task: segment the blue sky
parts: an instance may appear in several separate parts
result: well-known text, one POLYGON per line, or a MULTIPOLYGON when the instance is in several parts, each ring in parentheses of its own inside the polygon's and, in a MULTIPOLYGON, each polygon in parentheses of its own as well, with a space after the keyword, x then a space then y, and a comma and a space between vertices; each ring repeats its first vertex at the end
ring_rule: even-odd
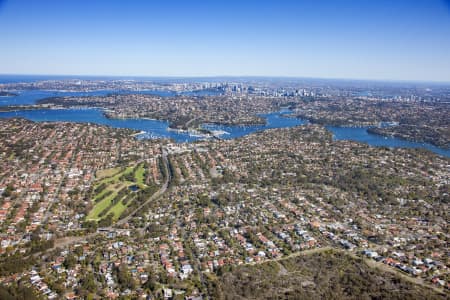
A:
POLYGON ((193 76, 248 75, 400 80, 450 81, 450 1, 434 0, 413 1, 359 0, 290 1, 286 0, 261 1, 209 0, 200 1, 150 0, 146 1, 80 0, 0 0, 0 74, 56 74, 142 76, 193 76))

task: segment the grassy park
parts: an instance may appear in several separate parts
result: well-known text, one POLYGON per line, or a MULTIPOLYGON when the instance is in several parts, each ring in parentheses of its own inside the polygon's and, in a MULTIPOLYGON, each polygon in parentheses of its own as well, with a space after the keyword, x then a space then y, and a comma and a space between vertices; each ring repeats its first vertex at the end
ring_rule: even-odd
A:
POLYGON ((97 181, 94 185, 91 198, 92 199, 93 207, 86 218, 89 221, 99 221, 112 213, 112 221, 117 221, 124 211, 135 201, 137 192, 139 191, 148 189, 148 186, 145 184, 146 170, 144 162, 136 165, 123 168, 115 168, 102 170, 98 171, 96 175, 97 181), (129 187, 135 187, 134 190, 129 187))

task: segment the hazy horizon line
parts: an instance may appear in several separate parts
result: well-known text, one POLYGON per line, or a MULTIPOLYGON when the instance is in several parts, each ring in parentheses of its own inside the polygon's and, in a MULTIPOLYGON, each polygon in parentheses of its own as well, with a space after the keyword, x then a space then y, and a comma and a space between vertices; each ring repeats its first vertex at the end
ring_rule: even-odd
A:
POLYGON ((69 77, 87 77, 121 78, 165 78, 180 79, 187 78, 185 79, 206 78, 251 78, 274 79, 307 79, 320 80, 343 81, 382 82, 390 83, 388 82, 407 83, 420 83, 443 84, 450 84, 450 81, 427 80, 421 79, 389 79, 367 78, 334 77, 319 77, 283 75, 116 75, 94 74, 51 74, 29 73, 0 73, 0 76, 36 76, 69 77))

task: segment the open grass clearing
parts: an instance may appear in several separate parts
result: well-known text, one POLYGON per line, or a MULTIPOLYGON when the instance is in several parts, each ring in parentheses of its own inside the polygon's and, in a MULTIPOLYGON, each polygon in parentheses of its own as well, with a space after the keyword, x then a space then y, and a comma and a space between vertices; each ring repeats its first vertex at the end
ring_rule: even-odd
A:
POLYGON ((120 166, 115 168, 111 168, 107 169, 99 170, 96 172, 96 178, 99 180, 106 178, 111 177, 116 174, 120 172, 121 170, 120 166))
POLYGON ((141 187, 145 186, 144 180, 145 180, 144 176, 145 172, 144 164, 142 162, 138 167, 136 171, 135 172, 135 176, 136 184, 141 187))
POLYGON ((147 186, 145 183, 145 166, 143 163, 137 165, 119 168, 106 169, 98 172, 98 176, 100 177, 94 185, 94 194, 92 200, 94 202, 94 206, 85 219, 98 221, 105 217, 112 212, 114 216, 112 220, 119 220, 120 216, 132 202, 135 197, 132 193, 134 193, 129 187, 134 185, 141 189, 145 189, 147 186), (111 207, 111 202, 119 193, 122 189, 127 189, 126 195, 111 207), (125 198, 128 198, 127 204, 122 203, 125 198))
POLYGON ((94 188, 98 187, 99 186, 104 183, 105 184, 116 183, 120 181, 120 177, 124 175, 126 175, 132 172, 134 167, 133 166, 129 166, 122 171, 115 174, 115 175, 102 179, 95 183, 94 188))
POLYGON ((113 198, 117 196, 117 192, 113 192, 112 194, 106 197, 102 200, 100 202, 96 203, 92 210, 90 211, 87 217, 87 220, 93 220, 97 221, 100 219, 99 214, 109 206, 113 198))
MULTIPOLYGON (((123 203, 123 199, 122 199, 117 203, 109 210, 107 214, 111 213, 111 211, 114 215, 112 220, 117 221, 122 213, 125 211, 128 206, 123 203)), ((128 203, 129 203, 133 200, 129 200, 128 203)))

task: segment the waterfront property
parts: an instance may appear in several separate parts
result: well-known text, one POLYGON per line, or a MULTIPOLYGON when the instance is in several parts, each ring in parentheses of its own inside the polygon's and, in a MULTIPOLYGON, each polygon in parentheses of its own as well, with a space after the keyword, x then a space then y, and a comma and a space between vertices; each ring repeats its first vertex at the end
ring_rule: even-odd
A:
MULTIPOLYGON (((100 109, 91 108, 93 109, 51 109, 29 110, 5 112, 0 112, 0 118, 22 117, 36 122, 51 121, 93 123, 110 126, 116 128, 126 128, 144 132, 136 136, 140 139, 144 138, 167 138, 175 140, 177 142, 192 142, 206 138, 205 136, 193 134, 187 131, 170 130, 168 121, 144 119, 110 119, 105 117, 100 109)), ((450 150, 445 149, 425 143, 413 142, 394 137, 385 137, 380 135, 368 133, 366 127, 349 127, 327 126, 327 129, 332 132, 336 140, 351 140, 366 143, 372 146, 378 146, 398 148, 423 148, 443 156, 450 157, 450 150)), ((223 139, 227 139, 238 138, 254 132, 269 129, 291 127, 305 124, 307 121, 301 119, 284 116, 286 111, 260 115, 266 119, 266 125, 247 125, 243 126, 208 124, 204 124, 203 128, 215 132, 219 132, 218 136, 223 139)))

